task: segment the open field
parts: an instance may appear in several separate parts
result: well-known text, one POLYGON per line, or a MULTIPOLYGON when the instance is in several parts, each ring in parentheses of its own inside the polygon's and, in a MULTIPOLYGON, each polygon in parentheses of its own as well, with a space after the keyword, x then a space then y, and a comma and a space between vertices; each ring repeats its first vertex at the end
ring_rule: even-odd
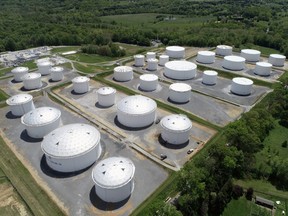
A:
POLYGON ((56 53, 60 53, 60 54, 64 52, 72 51, 76 51, 76 50, 80 49, 80 46, 65 46, 61 47, 57 47, 52 49, 51 52, 52 54, 56 53))
POLYGON ((89 74, 90 73, 97 73, 102 72, 113 69, 115 67, 113 66, 97 66, 93 65, 85 64, 74 62, 74 66, 78 71, 89 74))
POLYGON ((97 63, 111 61, 116 59, 119 57, 115 57, 101 56, 97 54, 91 54, 81 53, 77 53, 75 54, 67 55, 64 57, 73 61, 81 62, 86 63, 97 63))

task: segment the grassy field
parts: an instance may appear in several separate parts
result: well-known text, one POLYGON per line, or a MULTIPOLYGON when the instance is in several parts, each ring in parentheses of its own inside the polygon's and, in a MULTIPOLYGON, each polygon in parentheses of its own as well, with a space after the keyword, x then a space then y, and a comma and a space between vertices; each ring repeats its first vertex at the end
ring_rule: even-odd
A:
POLYGON ((255 49, 260 51, 261 53, 261 55, 265 56, 269 56, 271 54, 280 54, 280 51, 279 51, 275 49, 264 47, 252 44, 244 44, 246 45, 241 45, 239 49, 236 50, 239 51, 242 49, 255 49))
POLYGON ((34 60, 29 61, 25 62, 20 66, 27 67, 29 68, 29 70, 37 69, 37 65, 34 60))
POLYGON ((8 95, 3 91, 0 89, 0 102, 4 101, 10 96, 8 95))
POLYGON ((64 46, 66 47, 61 47, 53 48, 51 51, 52 54, 57 53, 61 53, 71 51, 76 51, 80 49, 80 46, 64 46))
POLYGON ((73 69, 71 63, 69 62, 65 62, 67 63, 60 64, 57 66, 61 66, 67 69, 71 69, 69 70, 73 69))
POLYGON ((77 53, 75 54, 67 55, 64 57, 73 61, 81 62, 86 63, 98 63, 110 61, 117 59, 117 58, 110 57, 97 55, 98 54, 89 54, 81 53, 77 53))
POLYGON ((52 215, 65 215, 52 200, 48 196, 44 190, 38 185, 29 172, 17 158, 14 154, 6 144, 0 136, 0 149, 1 147, 0 156, 0 167, 3 171, 14 187, 25 201, 31 210, 34 215, 41 216, 46 216, 47 214, 52 215))
POLYGON ((146 52, 151 49, 151 47, 147 47, 135 45, 120 43, 114 43, 125 49, 126 53, 125 57, 126 56, 129 56, 141 53, 146 52))
POLYGON ((75 62, 73 63, 75 68, 79 71, 85 73, 97 73, 102 72, 113 69, 115 67, 113 66, 98 66, 86 64, 85 65, 80 63, 75 62))
POLYGON ((8 68, 1 68, 0 71, 0 77, 6 75, 6 73, 10 72, 13 68, 14 67, 10 67, 8 68))

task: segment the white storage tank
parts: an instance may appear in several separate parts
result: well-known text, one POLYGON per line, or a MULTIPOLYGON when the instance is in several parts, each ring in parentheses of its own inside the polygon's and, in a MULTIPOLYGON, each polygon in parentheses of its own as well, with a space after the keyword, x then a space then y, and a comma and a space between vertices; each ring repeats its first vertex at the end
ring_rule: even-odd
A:
POLYGON ((232 55, 232 47, 227 45, 218 45, 216 48, 216 54, 222 56, 227 56, 232 55))
POLYGON ((147 52, 146 55, 146 61, 148 61, 148 59, 156 59, 156 53, 154 52, 147 52))
POLYGON ((134 62, 135 60, 134 65, 137 67, 143 67, 145 63, 145 59, 144 55, 141 55, 139 54, 134 56, 134 62))
POLYGON ((114 68, 114 73, 113 78, 117 81, 123 82, 132 80, 133 78, 133 71, 132 67, 128 66, 119 66, 114 68))
POLYGON ((241 95, 243 96, 250 95, 252 91, 253 81, 247 78, 239 77, 235 77, 237 78, 233 78, 231 88, 231 92, 237 95, 241 95))
POLYGON ((57 67, 53 67, 50 69, 51 73, 51 80, 54 81, 61 81, 64 77, 63 72, 64 68, 59 66, 55 66, 57 67))
POLYGON ((241 52, 241 56, 246 59, 246 61, 252 62, 256 62, 260 60, 260 58, 261 52, 257 50, 251 49, 242 49, 241 52))
POLYGON ((147 70, 152 71, 153 71, 157 70, 158 62, 158 60, 156 59, 151 58, 147 60, 147 70))
POLYGON ((68 173, 69 172, 74 172, 82 170, 88 167, 94 163, 100 157, 102 149, 100 142, 100 134, 98 130, 94 127, 87 124, 83 124, 77 123, 75 124, 69 124, 56 129, 51 132, 45 136, 41 144, 42 151, 43 151, 46 157, 46 161, 49 167, 54 170, 60 172, 68 173))
POLYGON ((59 127, 61 118, 61 111, 55 108, 51 107, 41 107, 32 110, 28 112, 21 117, 21 122, 25 127, 28 135, 33 138, 42 138, 53 130, 59 127))
POLYGON ((202 81, 203 84, 210 85, 215 85, 217 81, 217 79, 218 73, 215 71, 211 70, 207 70, 203 72, 202 81))
POLYGON ((134 189, 134 181, 135 167, 133 163, 130 159, 122 157, 111 157, 101 161, 93 168, 92 173, 92 178, 95 184, 95 191, 99 198, 106 202, 111 203, 119 202, 125 200, 130 196, 134 189))
POLYGON ((185 56, 185 49, 184 47, 176 46, 168 46, 170 47, 166 47, 166 53, 170 58, 179 59, 183 59, 185 56))
POLYGON ((89 91, 89 84, 90 78, 83 76, 79 76, 77 77, 76 77, 72 79, 73 87, 74 92, 80 94, 85 93, 89 91))
POLYGON ((31 110, 35 109, 35 107, 33 101, 33 96, 29 94, 18 94, 16 95, 15 95, 6 100, 6 103, 9 105, 11 113, 15 116, 21 116, 23 115, 31 110))
POLYGON ((269 76, 271 72, 272 68, 272 64, 265 62, 257 62, 254 70, 254 73, 261 76, 269 76))
POLYGON ((279 67, 283 67, 286 59, 286 56, 278 54, 270 54, 269 57, 268 62, 272 64, 274 66, 279 67))
POLYGON ((23 84, 24 88, 28 90, 30 90, 37 89, 42 87, 41 74, 39 73, 29 73, 27 74, 23 76, 22 75, 23 84))
POLYGON ((148 126, 153 123, 156 117, 156 113, 157 105, 155 101, 147 97, 140 95, 135 95, 133 96, 129 96, 121 100, 117 103, 117 118, 120 123, 125 126, 135 128, 139 128, 148 126))
POLYGON ((239 71, 244 69, 245 67, 245 58, 238 56, 234 56, 230 55, 232 56, 225 56, 223 61, 222 66, 223 68, 235 71, 239 71))
POLYGON ((197 62, 205 64, 211 64, 215 62, 215 53, 211 51, 199 51, 197 55, 197 62))
POLYGON ((185 61, 170 61, 165 64, 164 73, 164 74, 166 77, 178 80, 185 80, 194 78, 196 75, 196 73, 197 65, 191 62, 185 61))
POLYGON ((169 60, 169 56, 167 55, 160 55, 159 58, 159 64, 160 66, 164 66, 166 62, 167 63, 169 60))
POLYGON ((110 87, 102 87, 98 89, 97 93, 98 97, 98 101, 99 105, 103 106, 104 107, 109 107, 113 105, 114 105, 115 101, 116 90, 114 88, 110 87))
POLYGON ((29 70, 28 67, 17 67, 13 69, 12 70, 11 72, 14 76, 14 81, 18 82, 22 82, 22 76, 26 75, 26 73, 27 75, 29 70))
POLYGON ((140 84, 139 86, 140 90, 147 91, 153 91, 157 89, 158 83, 158 76, 153 74, 145 74, 140 76, 140 84))
POLYGON ((161 134, 161 138, 166 142, 170 144, 174 144, 177 145, 186 143, 189 139, 190 134, 192 126, 192 121, 191 123, 190 119, 183 115, 172 114, 161 119, 160 124, 162 128, 161 134))
POLYGON ((169 99, 174 102, 177 103, 185 103, 189 102, 189 101, 191 97, 191 90, 192 90, 191 86, 185 83, 174 83, 169 86, 169 99))
POLYGON ((50 74, 50 70, 52 65, 50 61, 38 61, 37 64, 39 73, 43 76, 43 75, 47 75, 50 74))

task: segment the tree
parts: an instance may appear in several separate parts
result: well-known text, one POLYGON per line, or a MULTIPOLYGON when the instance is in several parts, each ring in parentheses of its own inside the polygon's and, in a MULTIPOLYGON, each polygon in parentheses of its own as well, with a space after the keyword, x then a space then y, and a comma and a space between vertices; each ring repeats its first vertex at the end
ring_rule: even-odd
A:
POLYGON ((246 195, 245 196, 247 200, 252 200, 254 191, 253 188, 249 187, 246 192, 246 195))

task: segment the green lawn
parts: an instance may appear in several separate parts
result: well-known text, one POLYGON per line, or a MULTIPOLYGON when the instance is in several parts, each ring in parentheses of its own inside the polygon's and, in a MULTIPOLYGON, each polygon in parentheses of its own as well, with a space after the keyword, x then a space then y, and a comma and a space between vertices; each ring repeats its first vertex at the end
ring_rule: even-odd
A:
POLYGON ((30 70, 37 69, 37 65, 34 60, 30 60, 32 61, 27 61, 22 64, 21 66, 26 67, 30 68, 28 69, 30 70))
POLYGON ((1 68, 0 71, 0 77, 6 75, 6 73, 10 72, 13 68, 14 67, 10 67, 8 68, 1 68))
POLYGON ((64 46, 66 47, 61 47, 53 48, 51 51, 51 53, 61 53, 71 51, 76 51, 80 49, 80 46, 64 46))
POLYGON ((4 92, 4 91, 0 89, 0 102, 3 101, 4 101, 10 96, 8 95, 4 92))
POLYGON ((126 56, 129 56, 134 55, 140 53, 146 52, 151 49, 151 47, 147 47, 143 46, 134 45, 122 43, 114 43, 125 49, 126 52, 126 56))
POLYGON ((65 62, 67 63, 60 64, 57 66, 61 66, 67 69, 71 69, 69 70, 73 69, 71 63, 69 62, 65 62))
POLYGON ((85 73, 97 73, 113 69, 115 67, 113 66, 100 66, 88 65, 84 65, 80 63, 75 62, 73 63, 75 68, 79 71, 85 73))
POLYGON ((246 45, 241 45, 239 50, 244 49, 255 49, 261 51, 261 55, 268 56, 271 54, 280 54, 280 51, 279 51, 275 49, 264 47, 252 44, 244 44, 246 45))
POLYGON ((66 54, 65 58, 75 61, 79 62, 88 63, 97 63, 110 61, 118 59, 116 58, 111 57, 96 55, 98 54, 91 54, 79 53, 75 53, 77 54, 67 55, 66 54))

